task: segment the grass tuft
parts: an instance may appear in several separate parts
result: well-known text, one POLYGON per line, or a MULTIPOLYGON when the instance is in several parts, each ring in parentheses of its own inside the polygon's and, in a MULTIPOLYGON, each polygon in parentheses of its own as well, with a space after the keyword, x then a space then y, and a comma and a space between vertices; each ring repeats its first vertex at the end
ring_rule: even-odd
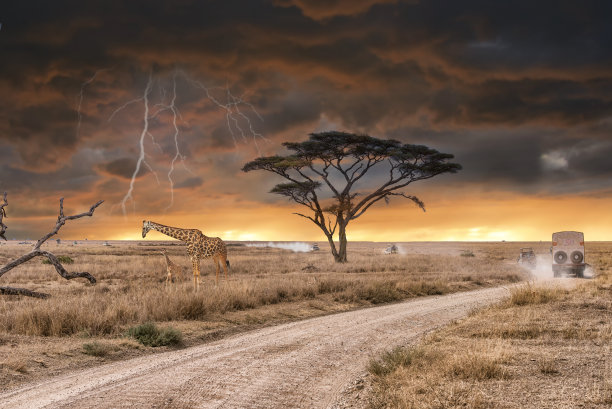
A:
POLYGON ((538 362, 538 368, 541 373, 549 375, 558 374, 559 372, 556 365, 554 360, 550 359, 543 359, 538 362))
POLYGON ((389 374, 401 367, 407 367, 411 365, 417 357, 423 356, 423 351, 415 348, 397 347, 390 351, 384 352, 380 358, 370 360, 367 368, 370 373, 376 376, 384 376, 389 374))
POLYGON ((82 350, 83 354, 89 355, 97 357, 103 357, 109 354, 112 349, 107 345, 94 341, 95 342, 87 343, 83 344, 82 350))
POLYGON ((127 332, 127 336, 132 337, 145 346, 157 347, 162 346, 174 346, 182 344, 182 333, 174 328, 168 327, 161 329, 151 322, 149 322, 130 328, 127 332))
POLYGON ((509 301, 510 305, 516 305, 520 306, 527 305, 543 304, 559 300, 567 291, 559 288, 541 287, 537 287, 530 284, 518 287, 511 290, 511 296, 509 301))
POLYGON ((476 380, 480 381, 492 379, 504 379, 508 378, 508 371, 500 364, 498 359, 477 353, 471 353, 461 357, 450 366, 449 374, 466 380, 476 380))

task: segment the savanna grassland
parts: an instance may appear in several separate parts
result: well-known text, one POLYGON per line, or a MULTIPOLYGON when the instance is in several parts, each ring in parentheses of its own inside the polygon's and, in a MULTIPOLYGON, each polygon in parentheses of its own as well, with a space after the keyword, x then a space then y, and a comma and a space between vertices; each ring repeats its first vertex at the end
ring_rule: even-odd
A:
POLYGON ((608 243, 587 243, 587 260, 593 267, 594 279, 557 279, 557 285, 530 283, 512 289, 510 298, 504 302, 476 312, 455 324, 437 331, 416 345, 394 349, 371 361, 369 369, 373 383, 368 405, 372 408, 539 408, 610 408, 612 404, 612 246, 608 243))
MULTIPOLYGON (((75 261, 65 265, 70 271, 88 271, 98 279, 97 285, 91 285, 80 279, 66 281, 40 259, 35 259, 5 274, 0 280, 0 284, 26 288, 51 294, 49 300, 15 296, 1 296, 0 301, 0 387, 15 385, 47 374, 176 347, 193 345, 257 327, 416 297, 460 291, 521 281, 529 277, 515 262, 519 243, 400 243, 400 254, 384 255, 385 243, 351 243, 349 249, 349 263, 336 264, 322 242, 320 251, 303 253, 268 247, 248 247, 241 243, 230 243, 228 249, 231 268, 229 280, 222 279, 215 285, 214 268, 210 259, 202 262, 202 282, 199 293, 193 292, 190 267, 184 247, 177 242, 113 242, 108 246, 93 242, 81 242, 77 245, 46 243, 44 248, 75 261), (165 288, 165 261, 159 251, 166 248, 171 259, 183 268, 184 278, 165 288), (160 332, 148 336, 153 340, 145 345, 169 345, 160 347, 146 346, 132 335, 147 329, 160 332)), ((0 246, 0 265, 28 251, 29 246, 10 242, 0 246)))

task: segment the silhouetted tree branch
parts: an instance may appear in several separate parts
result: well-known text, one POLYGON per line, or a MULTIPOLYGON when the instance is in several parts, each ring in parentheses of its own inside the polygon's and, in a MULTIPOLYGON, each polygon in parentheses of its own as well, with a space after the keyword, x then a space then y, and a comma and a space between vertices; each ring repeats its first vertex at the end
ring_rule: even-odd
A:
MULTIPOLYGON (((99 201, 91 207, 89 211, 80 214, 68 216, 64 216, 63 203, 64 198, 60 198, 60 204, 59 215, 54 229, 38 240, 34 246, 33 250, 17 259, 10 262, 0 269, 0 277, 15 267, 28 261, 35 257, 40 256, 46 257, 55 268, 59 275, 68 280, 75 278, 85 278, 92 284, 96 284, 96 279, 89 272, 68 272, 59 261, 57 257, 50 252, 40 249, 42 244, 57 233, 68 220, 72 220, 87 216, 91 217, 97 207, 101 205, 103 201, 99 201)), ((41 298, 48 298, 49 294, 38 293, 25 289, 9 287, 0 287, 0 294, 15 294, 24 295, 41 298)))

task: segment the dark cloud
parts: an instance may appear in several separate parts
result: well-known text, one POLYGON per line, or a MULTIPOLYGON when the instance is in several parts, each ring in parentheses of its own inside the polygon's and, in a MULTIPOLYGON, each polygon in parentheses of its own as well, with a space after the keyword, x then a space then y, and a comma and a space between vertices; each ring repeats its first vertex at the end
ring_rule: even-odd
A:
POLYGON ((313 1, 295 0, 275 0, 274 4, 284 7, 295 7, 301 10, 304 15, 317 20, 327 20, 339 16, 353 16, 365 13, 371 8, 378 4, 382 4, 397 3, 398 0, 318 0, 313 1))
MULTIPOLYGON (((69 108, 61 101, 56 101, 51 103, 45 103, 24 107, 20 109, 6 107, 4 118, 0 125, 0 141, 8 142, 14 146, 28 168, 33 169, 44 170, 60 166, 69 160, 77 145, 75 122, 76 116, 73 110, 69 108)), ((3 105, 9 102, 5 100, 3 105)))
MULTIPOLYGON (((125 179, 131 179, 134 173, 137 166, 137 161, 132 158, 120 158, 104 164, 99 165, 98 169, 109 174, 114 176, 118 176, 125 179)), ((136 177, 139 178, 151 172, 147 168, 143 162, 136 177)))
MULTIPOLYGON (((458 183, 489 184, 515 190, 545 191, 555 185, 553 172, 563 172, 578 185, 582 177, 603 180, 609 173, 609 146, 600 142, 609 137, 612 110, 612 4, 594 1, 533 2, 361 0, 309 1, 296 0, 248 1, 121 2, 114 0, 100 4, 58 1, 53 3, 13 2, 3 8, 0 47, 3 51, 0 78, 0 143, 1 179, 33 190, 96 189, 117 200, 135 169, 143 120, 142 96, 150 74, 153 79, 151 102, 150 134, 144 136, 148 160, 160 175, 162 192, 169 188, 163 177, 176 153, 169 105, 176 68, 179 147, 196 176, 178 175, 181 194, 210 182, 261 199, 260 187, 236 180, 241 165, 255 155, 278 152, 282 141, 301 139, 320 127, 370 133, 375 136, 428 144, 455 155, 465 170, 455 177, 458 183), (250 127, 268 138, 255 149, 250 127), (241 109, 236 122, 226 116, 227 110, 236 105, 241 109), (82 91, 81 125, 77 134, 77 106, 82 91), (111 118, 115 110, 130 101, 136 101, 111 118), (208 96, 193 80, 210 88, 208 96)), ((164 198, 159 197, 150 208, 165 207, 164 198)), ((141 183, 148 172, 144 166, 138 176, 141 183)), ((153 194, 137 188, 137 195, 153 194)))
POLYGON ((612 83, 612 78, 608 79, 584 82, 564 80, 538 79, 526 79, 514 81, 491 80, 483 83, 482 87, 475 90, 466 88, 458 89, 447 88, 436 93, 433 98, 431 108, 438 122, 450 122, 468 124, 484 124, 497 123, 513 125, 535 122, 541 122, 563 126, 595 121, 610 116, 612 112, 612 100, 609 96, 609 90, 612 83))

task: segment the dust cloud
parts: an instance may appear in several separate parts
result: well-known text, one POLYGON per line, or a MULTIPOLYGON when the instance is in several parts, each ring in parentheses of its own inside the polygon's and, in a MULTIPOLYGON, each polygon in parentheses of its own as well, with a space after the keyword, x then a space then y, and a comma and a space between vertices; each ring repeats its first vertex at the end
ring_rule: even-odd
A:
POLYGON ((282 242, 278 243, 272 242, 266 243, 251 243, 245 244, 249 247, 265 247, 278 248, 288 250, 295 252, 309 252, 312 250, 312 246, 310 244, 302 242, 282 242))
POLYGON ((550 255, 536 255, 536 267, 532 269, 526 264, 519 264, 522 268, 526 270, 534 279, 539 280, 547 280, 553 278, 554 274, 552 268, 552 259, 550 255))
POLYGON ((584 278, 586 278, 591 279, 595 277, 595 273, 593 268, 591 265, 587 265, 587 266, 584 272, 584 278))
MULTIPOLYGON (((529 268, 528 264, 518 264, 530 274, 533 279, 538 280, 547 280, 553 278, 554 274, 552 270, 552 257, 548 255, 536 255, 536 269, 529 268)), ((590 279, 595 277, 594 270, 592 266, 587 264, 587 266, 584 272, 584 278, 590 279)))

